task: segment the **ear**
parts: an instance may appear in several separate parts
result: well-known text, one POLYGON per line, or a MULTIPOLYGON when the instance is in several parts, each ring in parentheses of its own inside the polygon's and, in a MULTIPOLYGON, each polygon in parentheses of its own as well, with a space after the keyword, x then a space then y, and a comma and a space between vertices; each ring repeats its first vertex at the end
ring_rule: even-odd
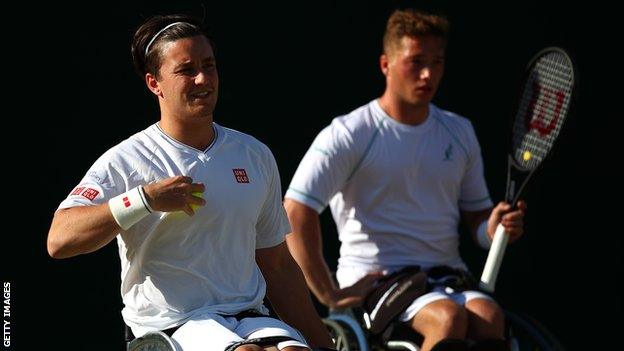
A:
POLYGON ((380 68, 385 77, 388 73, 389 58, 386 54, 382 54, 379 60, 380 68))
POLYGON ((159 83, 154 75, 150 73, 146 73, 145 77, 145 81, 148 88, 153 93, 157 96, 162 97, 162 91, 161 91, 159 83))

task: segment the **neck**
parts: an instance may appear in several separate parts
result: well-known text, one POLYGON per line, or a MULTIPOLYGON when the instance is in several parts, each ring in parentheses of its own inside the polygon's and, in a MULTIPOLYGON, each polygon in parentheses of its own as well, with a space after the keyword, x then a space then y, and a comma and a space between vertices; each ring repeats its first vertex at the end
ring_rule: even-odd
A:
POLYGON ((379 103, 382 109, 392 118, 400 123, 412 125, 419 125, 426 121, 429 113, 429 104, 425 102, 417 105, 408 103, 401 99, 390 94, 386 91, 379 100, 379 103))
POLYGON ((213 141, 215 137, 215 133, 212 124, 212 116, 209 118, 199 118, 192 121, 185 121, 183 122, 173 119, 161 117, 159 124, 161 129, 168 135, 178 141, 199 150, 205 150, 213 141))

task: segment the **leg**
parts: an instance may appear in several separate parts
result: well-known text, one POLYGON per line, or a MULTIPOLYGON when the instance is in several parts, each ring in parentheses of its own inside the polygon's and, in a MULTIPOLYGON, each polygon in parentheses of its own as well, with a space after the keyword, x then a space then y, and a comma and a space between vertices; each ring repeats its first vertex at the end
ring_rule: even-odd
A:
POLYGON ((413 329, 423 335, 424 339, 422 347, 422 351, 429 351, 439 342, 444 339, 465 339, 468 326, 468 319, 467 314, 463 307, 449 299, 440 299, 427 304, 418 311, 411 321, 411 325, 413 329))
MULTIPOLYGON (((188 321, 174 332, 171 337, 181 350, 188 351, 205 351, 208 344, 214 349, 223 350, 235 343, 243 341, 243 338, 236 334, 233 330, 237 322, 235 318, 229 317, 225 318, 216 314, 204 314, 188 321)), ((260 350, 249 349, 239 351, 262 351, 260 350)))
POLYGON ((495 339, 504 339, 505 337, 504 315, 502 310, 493 300, 478 298, 468 300, 465 305, 467 312, 469 324, 468 331, 468 337, 474 340, 495 339))
POLYGON ((275 348, 281 351, 309 351, 302 335, 295 329, 278 319, 267 317, 242 318, 234 331, 239 335, 243 337, 247 340, 259 338, 284 337, 287 341, 278 341, 275 348))
POLYGON ((476 298, 468 301, 465 305, 468 312, 469 323, 468 334, 471 339, 475 340, 475 344, 471 347, 471 351, 508 351, 509 347, 505 338, 504 314, 500 307, 493 301, 489 299, 476 298))

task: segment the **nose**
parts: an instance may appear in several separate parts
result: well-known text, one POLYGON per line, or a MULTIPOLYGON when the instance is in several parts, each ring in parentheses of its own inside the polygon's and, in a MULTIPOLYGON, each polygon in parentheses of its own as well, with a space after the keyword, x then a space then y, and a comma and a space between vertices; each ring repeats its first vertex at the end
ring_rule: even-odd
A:
POLYGON ((198 74, 195 77, 195 84, 198 85, 204 85, 207 81, 208 80, 207 76, 207 72, 203 71, 204 70, 199 70, 198 74))
POLYGON ((426 66, 422 68, 420 72, 420 79, 425 80, 426 80, 430 79, 431 75, 431 71, 430 67, 426 66))

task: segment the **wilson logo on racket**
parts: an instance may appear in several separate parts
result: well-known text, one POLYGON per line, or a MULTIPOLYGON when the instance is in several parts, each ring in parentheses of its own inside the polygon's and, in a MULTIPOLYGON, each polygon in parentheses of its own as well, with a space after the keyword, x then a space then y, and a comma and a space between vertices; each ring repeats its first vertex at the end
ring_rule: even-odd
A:
POLYGON ((552 90, 546 87, 542 86, 537 82, 533 82, 533 92, 527 112, 525 117, 526 127, 529 131, 533 130, 537 130, 542 137, 549 135, 556 127, 565 101, 566 93, 562 90, 552 90), (550 122, 545 122, 545 117, 548 109, 552 111, 550 122), (540 103, 539 110, 535 114, 535 106, 539 96, 543 99, 540 103))

